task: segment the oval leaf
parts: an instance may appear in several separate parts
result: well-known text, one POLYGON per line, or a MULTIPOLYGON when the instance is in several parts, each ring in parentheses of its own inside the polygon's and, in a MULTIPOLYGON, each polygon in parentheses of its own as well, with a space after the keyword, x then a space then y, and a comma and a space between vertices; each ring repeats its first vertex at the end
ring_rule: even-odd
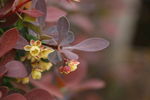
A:
POLYGON ((14 93, 12 94, 11 94, 3 98, 2 100, 27 100, 24 96, 18 93, 14 93))
POLYGON ((19 10, 22 12, 32 17, 39 17, 44 15, 43 12, 42 12, 38 10, 19 10))
POLYGON ((52 100, 52 98, 50 94, 45 90, 41 89, 33 89, 33 90, 29 92, 24 96, 28 99, 26 100, 52 100))
POLYGON ((23 49, 25 47, 23 46, 30 44, 28 42, 23 36, 19 35, 19 38, 17 42, 15 47, 13 48, 18 49, 23 49))
POLYGON ((67 45, 68 45, 68 44, 73 42, 75 38, 74 35, 74 33, 70 31, 70 33, 69 31, 67 37, 65 37, 65 39, 61 41, 60 45, 62 46, 67 45))
POLYGON ((61 52, 69 59, 74 59, 75 60, 79 58, 80 57, 76 54, 68 50, 62 50, 61 52))
POLYGON ((57 63, 62 61, 62 58, 60 53, 56 51, 53 52, 48 55, 48 60, 54 64, 58 64, 57 63))
POLYGON ((90 38, 88 39, 87 39, 83 41, 78 44, 75 45, 71 47, 64 47, 64 49, 73 49, 85 51, 91 52, 98 51, 104 49, 109 46, 109 42, 107 40, 100 38, 90 38))
POLYGON ((1 38, 0 36, 0 57, 7 53, 9 51, 16 45, 19 35, 19 33, 17 29, 16 28, 12 28, 14 29, 11 29, 5 32, 2 36, 1 38))
POLYGON ((45 21, 47 13, 46 3, 45 0, 37 0, 35 5, 35 9, 39 10, 39 11, 43 12, 43 16, 39 17, 38 20, 38 21, 40 25, 44 25, 45 23, 45 21))
POLYGON ((65 39, 65 37, 67 37, 69 29, 70 29, 70 25, 69 22, 66 17, 62 16, 64 17, 61 17, 58 21, 57 25, 57 29, 59 34, 59 40, 58 40, 60 44, 60 40, 61 41, 65 39))
POLYGON ((13 61, 8 62, 5 66, 6 67, 8 71, 6 75, 7 76, 17 78, 22 78, 27 76, 27 72, 25 67, 21 62, 13 60, 13 61))

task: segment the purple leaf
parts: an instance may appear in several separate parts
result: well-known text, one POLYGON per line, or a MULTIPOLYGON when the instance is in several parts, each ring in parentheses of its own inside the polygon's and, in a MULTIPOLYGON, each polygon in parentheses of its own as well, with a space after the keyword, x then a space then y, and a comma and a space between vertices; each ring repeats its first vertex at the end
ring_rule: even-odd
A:
POLYGON ((22 78, 27 76, 27 72, 25 67, 21 62, 13 60, 13 61, 8 62, 5 66, 6 67, 8 71, 6 75, 7 76, 17 78, 22 78))
POLYGON ((58 43, 59 43, 67 37, 70 26, 69 22, 66 17, 62 16, 64 17, 61 17, 58 21, 57 25, 57 29, 59 34, 59 38, 58 43))
POLYGON ((26 94, 25 93, 25 97, 28 99, 26 100, 52 100, 52 96, 45 90, 41 89, 34 89, 26 94))
POLYGON ((18 93, 14 93, 12 94, 11 94, 3 98, 2 100, 27 100, 24 96, 18 93))
POLYGON ((45 21, 47 13, 46 3, 45 0, 38 0, 37 2, 36 0, 35 9, 36 9, 42 12, 43 12, 43 16, 39 17, 38 20, 38 21, 40 25, 44 25, 45 23, 45 21))
POLYGON ((43 31, 45 35, 46 34, 54 37, 58 36, 57 26, 53 26, 51 27, 50 27, 46 29, 43 31))
POLYGON ((74 34, 73 32, 69 31, 67 37, 65 37, 65 39, 61 41, 60 45, 62 46, 67 45, 70 43, 72 43, 74 40, 75 39, 74 34))
POLYGON ((75 60, 79 58, 78 55, 68 50, 62 50, 61 52, 69 59, 74 59, 75 60))
POLYGON ((53 52, 48 55, 48 60, 53 63, 56 64, 57 64, 57 63, 62 61, 62 58, 60 53, 56 51, 53 52))
POLYGON ((100 38, 90 38, 88 39, 87 39, 81 42, 80 43, 73 46, 68 47, 64 47, 64 49, 69 49, 73 50, 73 49, 85 51, 91 52, 98 51, 104 49, 109 46, 109 42, 107 40, 100 38))
POLYGON ((25 45, 29 44, 27 40, 23 37, 20 35, 19 34, 19 38, 17 42, 15 47, 13 48, 18 49, 23 49, 25 45))

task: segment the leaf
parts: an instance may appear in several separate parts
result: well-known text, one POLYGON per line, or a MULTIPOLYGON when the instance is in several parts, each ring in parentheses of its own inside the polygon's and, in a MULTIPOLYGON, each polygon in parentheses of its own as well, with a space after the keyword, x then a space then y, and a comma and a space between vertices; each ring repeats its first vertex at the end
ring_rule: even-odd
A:
POLYGON ((63 39, 64 41, 65 37, 67 37, 70 27, 69 21, 68 21, 66 17, 62 16, 64 17, 62 17, 58 20, 57 27, 57 29, 59 34, 58 38, 59 37, 58 43, 60 43, 63 39))
POLYGON ((73 46, 68 47, 64 47, 64 49, 73 49, 85 51, 91 52, 98 51, 104 49, 109 46, 109 42, 107 40, 100 38, 90 38, 88 39, 87 39, 81 42, 80 43, 73 46))
POLYGON ((74 35, 74 33, 70 31, 69 30, 67 37, 65 37, 65 39, 61 41, 60 45, 63 46, 67 45, 73 42, 75 38, 74 35))
POLYGON ((67 50, 62 50, 61 52, 69 59, 74 59, 75 60, 79 58, 79 56, 71 51, 67 50))
POLYGON ((2 98, 6 96, 8 92, 8 88, 5 86, 1 86, 0 89, 0 94, 1 92, 0 98, 2 98))
POLYGON ((3 98, 2 100, 27 100, 24 96, 18 93, 14 93, 12 94, 11 94, 3 98))
POLYGON ((59 88, 54 85, 51 83, 52 79, 52 75, 50 74, 45 74, 42 78, 42 79, 38 81, 36 80, 31 79, 30 82, 35 86, 39 88, 43 89, 47 91, 53 96, 58 97, 60 99, 64 98, 63 97, 63 95, 59 88))
POLYGON ((19 38, 17 42, 15 47, 13 48, 18 49, 23 49, 25 45, 30 44, 28 42, 23 36, 19 35, 19 38))
POLYGON ((27 74, 28 74, 26 69, 24 65, 22 65, 24 64, 18 61, 13 60, 13 61, 8 62, 5 66, 8 70, 7 74, 6 75, 6 76, 16 78, 22 78, 27 76, 27 74))
POLYGON ((25 97, 28 99, 26 100, 52 100, 52 96, 45 90, 41 89, 34 89, 32 90, 26 94, 25 93, 25 97))
POLYGON ((40 27, 31 23, 25 22, 24 21, 24 26, 25 26, 29 28, 35 32, 37 34, 41 33, 40 27))
POLYGON ((39 10, 39 11, 43 12, 44 15, 38 18, 38 21, 40 25, 44 25, 45 23, 45 21, 47 13, 46 3, 45 0, 37 0, 35 5, 35 9, 39 10))
POLYGON ((40 35, 40 40, 47 40, 52 39, 52 37, 48 35, 40 35))
POLYGON ((7 71, 7 70, 4 65, 2 66, 0 66, 0 79, 7 71))
POLYGON ((58 64, 57 63, 62 61, 62 58, 60 53, 56 51, 53 52, 48 55, 48 60, 54 64, 58 64))
POLYGON ((38 10, 19 10, 22 12, 32 17, 36 17, 34 18, 39 17, 45 15, 43 14, 44 13, 38 10))
POLYGON ((3 8, 0 9, 0 19, 2 17, 10 11, 12 6, 13 6, 13 4, 15 0, 8 0, 10 1, 6 3, 3 8))
POLYGON ((58 36, 57 26, 53 26, 51 27, 50 27, 46 29, 42 32, 44 32, 44 34, 51 35, 55 36, 53 35, 58 36), (57 34, 56 35, 56 33, 57 33, 57 34))
POLYGON ((48 7, 47 10, 46 22, 57 22, 58 21, 60 17, 65 16, 66 16, 66 12, 61 9, 51 6, 52 7, 48 7))
POLYGON ((16 44, 19 37, 19 33, 17 29, 15 28, 13 28, 9 30, 4 33, 0 38, 0 57, 1 57, 5 54, 12 49, 13 49, 13 48, 16 44))
POLYGON ((86 81, 85 81, 78 86, 77 85, 76 90, 80 91, 81 90, 85 90, 83 91, 88 90, 95 89, 104 88, 105 84, 104 81, 96 79, 91 79, 86 81))

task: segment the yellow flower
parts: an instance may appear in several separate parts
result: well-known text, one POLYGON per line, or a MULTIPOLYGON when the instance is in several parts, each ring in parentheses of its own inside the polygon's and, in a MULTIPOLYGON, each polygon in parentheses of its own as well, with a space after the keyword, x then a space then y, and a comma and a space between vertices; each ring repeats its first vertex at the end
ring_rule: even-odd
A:
POLYGON ((29 82, 29 77, 26 77, 22 79, 22 84, 28 84, 29 82))
POLYGON ((34 57, 38 56, 41 50, 40 48, 42 43, 40 42, 42 41, 36 40, 38 41, 31 40, 30 43, 30 45, 26 45, 24 48, 25 51, 29 51, 32 56, 34 57))
POLYGON ((48 59, 48 54, 53 52, 54 50, 50 48, 46 48, 41 51, 39 56, 42 58, 46 59, 47 57, 48 59))
POLYGON ((39 68, 44 71, 49 70, 50 70, 51 66, 52 68, 52 63, 48 62, 40 61, 39 64, 39 68))
POLYGON ((31 73, 32 78, 35 79, 41 79, 41 75, 42 76, 40 71, 36 70, 33 70, 31 73))
POLYGON ((70 60, 68 63, 69 68, 70 66, 71 71, 75 71, 77 68, 77 66, 81 63, 75 60, 70 60))
POLYGON ((26 78, 18 78, 17 80, 18 84, 20 82, 23 84, 28 84, 29 82, 29 77, 24 77, 26 78))

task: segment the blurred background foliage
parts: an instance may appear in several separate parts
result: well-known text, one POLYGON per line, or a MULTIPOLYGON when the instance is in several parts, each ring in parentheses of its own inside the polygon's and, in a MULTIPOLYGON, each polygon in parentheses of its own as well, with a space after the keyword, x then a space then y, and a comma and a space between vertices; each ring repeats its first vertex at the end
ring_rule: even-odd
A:
POLYGON ((106 49, 102 51, 96 53, 88 54, 88 57, 85 52, 81 54, 81 58, 87 59, 88 65, 88 73, 87 78, 99 78, 105 82, 105 88, 98 90, 86 91, 75 95, 71 100, 150 100, 150 78, 149 80, 150 72, 150 30, 150 1, 148 0, 83 0, 79 3, 75 3, 69 4, 61 3, 53 0, 49 0, 49 5, 53 6, 54 5, 67 13, 69 20, 71 20, 72 29, 79 38, 76 42, 80 41, 86 37, 92 37, 90 36, 107 38, 110 42, 110 46, 106 49))

